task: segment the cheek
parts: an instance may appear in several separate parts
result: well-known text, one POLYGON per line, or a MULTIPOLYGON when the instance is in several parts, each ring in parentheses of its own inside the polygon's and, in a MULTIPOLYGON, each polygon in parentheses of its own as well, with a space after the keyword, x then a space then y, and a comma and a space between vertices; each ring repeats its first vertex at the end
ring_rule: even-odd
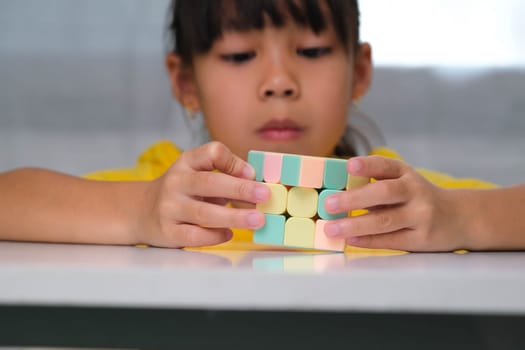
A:
POLYGON ((310 83, 312 87, 307 98, 311 101, 316 101, 311 106, 311 111, 316 114, 315 121, 316 131, 313 136, 325 152, 332 152, 335 146, 339 141, 345 131, 347 124, 347 119, 352 100, 352 75, 348 70, 340 66, 324 72, 318 76, 313 78, 310 83), (342 74, 338 72, 345 72, 342 74))
POLYGON ((308 86, 311 94, 316 94, 324 99, 325 105, 334 107, 339 106, 345 108, 351 103, 352 92, 353 72, 351 68, 351 63, 343 57, 336 57, 325 65, 319 65, 313 69, 309 69, 307 74, 304 75, 305 79, 305 86, 308 86))
POLYGON ((236 95, 237 93, 229 80, 224 80, 219 76, 217 77, 212 77, 204 84, 200 84, 199 93, 199 99, 204 108, 211 110, 224 111, 233 109, 235 107, 237 100, 236 95))
POLYGON ((307 99, 311 101, 315 101, 315 108, 317 113, 321 113, 324 117, 320 119, 324 121, 328 121, 340 124, 345 124, 347 114, 352 102, 352 85, 351 74, 347 71, 342 74, 334 69, 325 72, 316 77, 310 77, 311 81, 308 83, 311 88, 309 89, 307 99))
POLYGON ((199 88, 199 100, 201 104, 201 110, 203 114, 208 132, 213 140, 222 142, 231 150, 239 156, 243 157, 247 151, 244 146, 246 137, 244 133, 239 133, 239 130, 250 130, 249 122, 245 116, 249 114, 249 102, 248 90, 234 78, 230 74, 227 79, 216 72, 211 74, 199 88))
POLYGON ((243 85, 238 83, 235 78, 232 78, 231 74, 224 74, 220 72, 211 72, 207 75, 207 79, 202 79, 198 89, 198 96, 202 111, 206 118, 208 125, 211 127, 221 123, 227 124, 239 121, 238 115, 242 115, 242 111, 244 107, 244 102, 247 98, 246 93, 246 89, 242 89, 243 85))

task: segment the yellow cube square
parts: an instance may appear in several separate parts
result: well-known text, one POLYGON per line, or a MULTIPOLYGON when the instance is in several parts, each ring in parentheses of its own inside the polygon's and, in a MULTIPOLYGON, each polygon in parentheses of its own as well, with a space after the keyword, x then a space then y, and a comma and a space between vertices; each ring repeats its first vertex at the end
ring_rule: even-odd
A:
POLYGON ((314 189, 310 188, 298 187, 294 187, 289 190, 288 197, 287 208, 289 215, 294 217, 307 218, 312 218, 317 215, 318 203, 318 192, 314 189))
POLYGON ((256 208, 266 214, 273 214, 278 215, 282 214, 286 211, 287 203, 287 199, 288 195, 286 187, 280 184, 276 184, 264 183, 270 189, 271 195, 270 199, 266 202, 257 204, 256 208))
POLYGON ((293 247, 304 248, 314 248, 315 235, 315 224, 312 219, 292 217, 286 221, 285 230, 284 245, 293 247))

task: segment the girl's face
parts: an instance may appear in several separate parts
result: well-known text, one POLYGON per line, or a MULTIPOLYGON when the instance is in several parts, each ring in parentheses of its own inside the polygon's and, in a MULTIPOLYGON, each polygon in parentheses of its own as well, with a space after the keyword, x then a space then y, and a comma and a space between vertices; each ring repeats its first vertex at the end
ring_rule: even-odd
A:
POLYGON ((280 29, 267 24, 264 29, 245 32, 226 31, 214 44, 209 52, 195 57, 191 69, 182 68, 179 57, 172 55, 167 59, 174 92, 181 103, 188 109, 202 111, 212 139, 223 143, 239 156, 245 159, 249 150, 258 150, 321 156, 330 156, 345 130, 348 110, 353 100, 365 94, 370 84, 371 68, 371 53, 368 44, 362 45, 357 56, 350 55, 349 50, 340 43, 334 30, 330 26, 318 35, 310 30, 290 22, 280 29))

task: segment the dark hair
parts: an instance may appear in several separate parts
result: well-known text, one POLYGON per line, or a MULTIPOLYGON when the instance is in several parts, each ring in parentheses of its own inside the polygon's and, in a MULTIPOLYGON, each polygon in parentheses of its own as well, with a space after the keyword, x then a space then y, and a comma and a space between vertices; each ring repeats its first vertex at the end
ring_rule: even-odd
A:
POLYGON ((265 24, 264 15, 268 16, 274 26, 279 27, 283 26, 289 18, 301 26, 309 27, 316 33, 322 32, 331 21, 341 43, 350 50, 359 48, 359 12, 357 0, 172 0, 169 16, 168 40, 169 50, 180 55, 183 62, 190 65, 195 54, 203 54, 209 51, 216 40, 220 38, 224 30, 230 30, 246 31, 256 29, 263 29, 265 24), (331 18, 327 19, 322 10, 326 7, 331 18))

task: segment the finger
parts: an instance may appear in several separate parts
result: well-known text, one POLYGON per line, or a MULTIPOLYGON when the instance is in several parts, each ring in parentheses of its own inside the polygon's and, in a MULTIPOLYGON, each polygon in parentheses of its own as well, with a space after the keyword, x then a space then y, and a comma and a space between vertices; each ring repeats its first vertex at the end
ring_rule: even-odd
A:
POLYGON ((347 239, 347 244, 355 247, 375 249, 389 249, 411 251, 416 251, 415 247, 410 238, 412 231, 411 229, 403 229, 396 232, 387 233, 378 235, 374 235, 354 237, 347 239))
POLYGON ((358 157, 349 159, 347 163, 347 169, 350 175, 360 176, 378 179, 378 180, 399 178, 407 172, 409 168, 405 163, 399 160, 387 158, 379 156, 370 156, 366 157, 358 157))
POLYGON ((180 208, 177 214, 177 220, 184 222, 198 225, 203 227, 214 228, 234 228, 257 229, 264 226, 265 220, 264 216, 260 211, 253 209, 239 209, 220 206, 200 201, 189 199, 180 208))
POLYGON ((342 213, 360 209, 367 209, 377 207, 399 204, 405 202, 409 199, 409 193, 404 182, 399 180, 384 180, 374 182, 362 187, 351 190, 338 193, 332 195, 327 198, 324 204, 328 213, 333 214, 342 213))
POLYGON ((203 200, 209 203, 221 206, 223 206, 227 205, 230 201, 227 200, 223 198, 205 198, 203 200))
POLYGON ((254 179, 255 175, 255 171, 251 165, 231 152, 225 145, 219 142, 210 142, 198 148, 184 153, 183 158, 192 169, 196 170, 207 171, 218 170, 223 173, 238 177, 249 179, 254 179))
POLYGON ((379 235, 375 235, 355 237, 348 238, 346 241, 347 244, 354 247, 376 249, 388 249, 405 250, 409 250, 410 242, 409 243, 411 230, 409 229, 405 229, 395 232, 387 233, 379 235))
POLYGON ((166 242, 161 242, 160 246, 163 246, 173 248, 194 247, 209 246, 216 245, 228 241, 232 238, 233 234, 230 229, 222 228, 218 228, 214 229, 210 228, 204 228, 197 225, 187 224, 179 224, 170 232, 166 236, 166 242))
POLYGON ((405 215, 405 211, 399 207, 389 207, 387 208, 375 210, 360 216, 330 221, 325 226, 325 231, 328 236, 335 238, 347 238, 381 234, 395 232, 412 226, 412 221, 410 216, 405 215))
POLYGON ((182 186, 185 192, 191 196, 223 198, 253 203, 261 203, 270 199, 271 193, 266 185, 250 180, 240 179, 221 173, 206 171, 189 174, 182 179, 182 186))

